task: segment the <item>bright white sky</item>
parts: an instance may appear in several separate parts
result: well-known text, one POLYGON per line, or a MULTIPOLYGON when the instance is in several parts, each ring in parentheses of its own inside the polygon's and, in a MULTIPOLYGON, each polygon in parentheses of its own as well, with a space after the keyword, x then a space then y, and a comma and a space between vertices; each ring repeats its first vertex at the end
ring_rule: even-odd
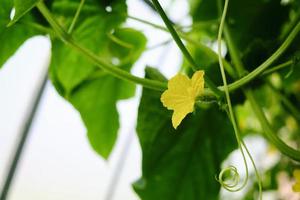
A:
MULTIPOLYGON (((127 101, 120 102, 118 108, 121 113, 121 128, 116 147, 108 162, 96 155, 90 147, 86 137, 86 131, 77 111, 68 103, 57 94, 49 81, 30 133, 30 137, 20 164, 20 168, 13 184, 9 200, 65 200, 69 199, 78 200, 106 200, 107 189, 115 170, 117 162, 121 157, 121 153, 127 144, 129 148, 120 180, 113 199, 118 200, 122 199, 131 200, 138 199, 132 190, 131 185, 141 174, 141 151, 135 133, 135 121, 137 113, 138 98, 134 98, 127 101)), ((48 39, 44 37, 35 37, 23 45, 13 58, 9 60, 0 72, 0 187, 4 180, 6 167, 21 126, 34 92, 47 66, 50 50, 50 44, 48 39)), ((168 47, 145 53, 133 69, 133 73, 143 77, 143 70, 145 65, 158 66, 169 77, 175 74, 181 62, 181 57, 176 46, 172 44, 168 47)), ((128 0, 129 14, 144 19, 157 23, 162 24, 159 17, 154 15, 140 0, 128 0)), ((148 46, 152 46, 169 38, 167 34, 131 20, 127 24, 144 32, 149 39, 148 46)), ((186 14, 188 9, 185 1, 177 1, 176 5, 170 11, 173 20, 181 20, 186 14)), ((163 0, 163 4, 167 6, 169 1, 163 0)))

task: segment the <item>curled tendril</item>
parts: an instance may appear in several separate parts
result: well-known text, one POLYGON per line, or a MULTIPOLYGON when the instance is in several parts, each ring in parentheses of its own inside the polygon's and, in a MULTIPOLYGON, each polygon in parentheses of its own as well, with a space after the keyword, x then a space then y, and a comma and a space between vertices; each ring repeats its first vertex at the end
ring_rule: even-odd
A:
POLYGON ((232 192, 237 192, 243 189, 247 184, 249 177, 249 173, 248 166, 245 154, 243 149, 242 146, 245 148, 247 153, 251 160, 252 161, 253 160, 246 146, 242 140, 238 137, 237 136, 237 140, 239 147, 240 152, 241 152, 245 167, 245 178, 241 185, 239 185, 240 183, 240 175, 237 168, 236 167, 231 165, 221 170, 221 171, 216 179, 225 190, 232 192), (224 177, 228 172, 230 175, 230 177, 225 179, 224 177))
POLYGON ((216 179, 225 190, 232 192, 237 192, 241 190, 246 186, 249 179, 249 171, 247 162, 244 150, 245 150, 247 155, 250 160, 252 165, 253 165, 256 177, 258 181, 259 193, 259 197, 257 197, 261 200, 262 198, 262 191, 261 178, 258 172, 258 170, 256 166, 252 156, 243 140, 239 137, 238 136, 237 140, 239 147, 239 149, 242 155, 245 167, 245 178, 241 185, 239 185, 239 184, 241 180, 239 173, 236 167, 231 165, 221 170, 221 171, 216 179), (230 177, 225 179, 224 177, 229 171, 230 177))
POLYGON ((240 176, 236 167, 234 166, 227 166, 229 167, 225 168, 220 172, 218 177, 216 177, 217 181, 221 184, 221 186, 227 190, 231 191, 238 186, 238 185, 240 181, 240 176), (226 181, 224 177, 226 173, 230 173, 231 176, 230 183, 229 182, 227 179, 226 181))
MULTIPOLYGON (((254 161, 246 145, 242 139, 241 140, 239 129, 236 122, 235 117, 232 106, 228 87, 222 59, 221 52, 221 43, 223 30, 229 2, 229 0, 225 0, 225 4, 223 9, 218 35, 218 55, 221 73, 224 85, 226 99, 228 107, 226 109, 228 115, 232 123, 234 130, 239 149, 242 155, 245 167, 246 176, 242 184, 239 186, 240 180, 240 176, 236 167, 232 166, 225 168, 219 173, 217 180, 221 185, 225 189, 231 192, 236 192, 242 190, 247 184, 249 177, 248 163, 247 162, 244 150, 246 151, 246 153, 250 160, 252 165, 253 165, 256 177, 257 177, 259 189, 259 199, 262 200, 262 192, 261 179, 254 161), (226 181, 224 177, 225 173, 230 172, 230 182, 226 181)), ((221 0, 218 4, 220 5, 221 0)))

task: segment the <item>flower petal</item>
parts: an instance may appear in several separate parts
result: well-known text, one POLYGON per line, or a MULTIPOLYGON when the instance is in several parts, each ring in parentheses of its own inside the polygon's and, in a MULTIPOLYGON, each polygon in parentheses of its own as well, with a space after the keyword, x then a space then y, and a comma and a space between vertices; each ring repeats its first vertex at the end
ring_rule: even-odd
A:
POLYGON ((182 121, 186 116, 188 114, 192 112, 193 112, 194 108, 194 100, 193 102, 192 100, 188 102, 184 102, 184 104, 180 105, 175 109, 174 108, 174 112, 172 116, 172 124, 175 129, 177 128, 182 121))
POLYGON ((198 96, 204 91, 204 71, 197 71, 190 80, 186 75, 178 74, 169 80, 168 85, 168 89, 162 94, 160 99, 164 106, 171 110, 175 110, 172 117, 172 123, 175 130, 181 122, 186 116, 189 113, 193 112, 196 98, 198 96))
POLYGON ((193 74, 192 79, 192 86, 193 90, 195 93, 195 97, 196 97, 202 94, 204 90, 204 76, 205 72, 202 70, 200 71, 198 71, 193 74))
POLYGON ((296 180, 296 181, 300 182, 300 170, 298 169, 297 169, 293 171, 293 175, 296 180))
POLYGON ((164 106, 168 108, 173 110, 175 109, 180 105, 184 104, 184 102, 190 101, 192 98, 189 96, 184 96, 180 94, 176 93, 173 91, 167 90, 161 95, 161 99, 160 99, 164 106))
POLYGON ((177 74, 177 75, 170 79, 168 83, 168 90, 173 91, 177 94, 186 95, 188 95, 187 90, 187 88, 191 87, 191 80, 185 75, 181 74, 177 74))
POLYGON ((292 186, 292 190, 295 192, 300 192, 300 183, 296 182, 298 183, 296 183, 292 186))

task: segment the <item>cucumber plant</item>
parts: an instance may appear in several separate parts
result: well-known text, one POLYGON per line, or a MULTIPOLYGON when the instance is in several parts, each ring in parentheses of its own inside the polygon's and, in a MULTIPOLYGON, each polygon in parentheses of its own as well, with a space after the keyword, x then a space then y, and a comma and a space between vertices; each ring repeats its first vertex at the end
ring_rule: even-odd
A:
MULTIPOLYGON (((0 10, 0 67, 9 59, 23 42, 35 35, 46 35, 51 39, 52 52, 49 70, 49 77, 57 92, 78 110, 87 129, 87 137, 92 147, 102 158, 107 159, 113 148, 118 135, 119 123, 116 104, 119 100, 131 98, 135 95, 136 86, 140 85, 143 89, 138 110, 138 116, 136 129, 142 151, 142 177, 133 184, 134 191, 144 200, 162 199, 167 200, 192 200, 207 199, 212 200, 220 198, 220 187, 232 192, 243 190, 252 175, 248 173, 248 164, 253 165, 256 183, 244 198, 255 199, 262 199, 264 191, 277 189, 275 178, 277 172, 284 171, 291 175, 297 167, 300 160, 299 140, 300 104, 300 4, 298 0, 243 0, 189 0, 191 25, 185 26, 171 21, 158 0, 146 1, 161 18, 166 26, 160 26, 136 16, 128 16, 126 0, 2 0, 0 10), (169 33, 184 57, 181 69, 176 76, 168 80, 156 68, 145 67, 145 77, 137 77, 130 72, 133 65, 147 49, 147 37, 141 32, 123 24, 129 18, 169 33), (244 140, 245 136, 255 134, 264 137, 275 150, 280 152, 281 158, 269 172, 259 170, 244 140), (223 162, 235 149, 239 149, 244 161, 246 173, 242 180, 236 166, 221 167, 223 162), (216 42, 218 51, 213 50, 209 44, 216 42), (271 183, 265 183, 267 178, 272 179, 271 183), (225 56, 220 52, 226 47, 225 56)), ((299 179, 299 171, 295 170, 295 178, 299 179)), ((299 192, 297 182, 293 191, 299 192)))

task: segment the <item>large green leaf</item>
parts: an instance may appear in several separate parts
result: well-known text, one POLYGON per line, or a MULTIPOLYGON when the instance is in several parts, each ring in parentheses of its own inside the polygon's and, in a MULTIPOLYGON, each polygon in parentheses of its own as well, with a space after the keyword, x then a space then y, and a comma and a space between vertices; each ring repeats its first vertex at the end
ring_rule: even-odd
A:
POLYGON ((144 89, 139 109, 137 130, 143 154, 142 178, 134 184, 134 189, 143 200, 163 199, 166 200, 197 200, 201 199, 212 200, 218 199, 218 196, 220 188, 219 183, 214 179, 220 170, 220 166, 222 162, 232 150, 236 148, 234 137, 233 129, 226 115, 215 106, 203 107, 187 117, 176 131, 171 125, 171 112, 162 106, 160 99, 161 93, 147 89, 144 89))
MULTIPOLYGON (((105 73, 104 71, 99 70, 93 72, 91 76, 80 84, 76 89, 74 89, 69 97, 70 102, 79 110, 88 130, 88 137, 93 148, 101 155, 105 158, 109 156, 116 139, 119 126, 118 115, 116 107, 116 104, 118 100, 130 98, 135 94, 135 85, 131 83, 117 79, 105 73)), ((107 49, 107 53, 111 54, 111 57, 118 58, 123 63, 119 66, 125 70, 129 70, 134 62, 140 55, 144 49, 146 44, 146 39, 142 34, 132 29, 126 28, 115 30, 114 36, 125 43, 133 47, 130 49, 125 48, 113 42, 108 42, 107 49)))
MULTIPOLYGON (((115 78, 100 69, 75 50, 71 49, 56 38, 52 38, 52 56, 50 72, 50 76, 59 93, 72 103, 77 110, 79 111, 88 131, 88 137, 93 149, 106 159, 108 157, 114 145, 119 127, 118 112, 117 114, 116 104, 118 100, 128 98, 133 96, 135 92, 135 85, 115 78)), ((81 45, 89 49, 102 58, 125 70, 129 71, 134 63, 139 57, 145 48, 146 44, 146 39, 144 35, 137 31, 129 28, 120 28, 121 23, 125 20, 126 5, 124 0, 114 1, 109 5, 112 11, 105 9, 108 5, 92 0, 88 0, 84 6, 72 35, 75 41, 81 45)), ((73 17, 79 2, 76 3, 65 0, 64 1, 54 2, 52 6, 52 10, 63 26, 68 28, 73 17)))
MULTIPOLYGON (((80 84, 77 88, 73 90, 69 96, 70 101, 80 113, 85 124, 88 130, 88 137, 93 149, 106 159, 108 157, 114 145, 116 139, 119 126, 118 115, 116 107, 116 104, 118 100, 130 98, 135 94, 135 85, 131 83, 117 79, 108 74, 100 70, 98 71, 94 71, 91 76, 80 84)), ((132 50, 124 54, 127 49, 120 46, 115 46, 117 44, 109 42, 107 46, 109 48, 113 45, 115 48, 114 53, 110 51, 111 56, 117 58, 127 61, 120 66, 125 70, 129 70, 134 62, 140 55, 146 44, 146 38, 140 33, 131 29, 125 29, 116 29, 115 32, 119 39, 133 46, 132 50), (135 55, 133 59, 129 60, 128 58, 132 57, 131 54, 135 55)))
POLYGON ((13 3, 12 0, 3 0, 2 2, 1 0, 0 15, 0 38, 1 42, 0 49, 0 68, 5 63, 7 59, 11 57, 19 47, 21 45, 29 38, 39 33, 38 31, 34 30, 27 26, 25 24, 26 21, 31 21, 32 17, 31 16, 27 16, 23 21, 16 25, 11 27, 7 27, 8 22, 9 24, 10 18, 10 14, 13 7, 13 3))
MULTIPOLYGON (((70 101, 74 106, 80 113, 83 120, 88 130, 88 137, 93 149, 106 159, 108 157, 112 149, 116 139, 119 126, 118 115, 116 107, 116 103, 119 99, 119 94, 125 91, 125 92, 129 92, 129 88, 122 88, 123 84, 123 81, 119 81, 115 78, 106 75, 101 78, 88 82, 83 85, 70 96, 70 101)), ((134 93, 134 87, 131 88, 131 93, 134 93)))

